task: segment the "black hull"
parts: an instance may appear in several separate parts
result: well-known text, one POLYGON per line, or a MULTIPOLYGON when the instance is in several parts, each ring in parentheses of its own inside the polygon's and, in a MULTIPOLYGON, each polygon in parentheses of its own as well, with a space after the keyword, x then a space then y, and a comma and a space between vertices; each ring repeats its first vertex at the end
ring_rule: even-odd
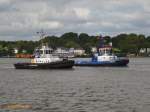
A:
POLYGON ((74 65, 74 61, 72 60, 62 60, 64 61, 60 61, 48 63, 15 63, 14 66, 16 69, 59 69, 72 68, 74 65))
POLYGON ((113 63, 102 63, 96 62, 98 63, 94 62, 95 63, 91 62, 87 62, 79 63, 75 63, 75 66, 95 66, 108 67, 119 67, 128 66, 126 65, 130 62, 129 61, 128 59, 123 59, 125 60, 119 60, 113 63))

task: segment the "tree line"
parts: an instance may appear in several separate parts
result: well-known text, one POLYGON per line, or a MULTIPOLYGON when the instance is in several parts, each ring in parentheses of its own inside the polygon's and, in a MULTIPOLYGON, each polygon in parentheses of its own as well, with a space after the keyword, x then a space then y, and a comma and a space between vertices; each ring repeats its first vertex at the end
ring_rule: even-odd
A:
MULTIPOLYGON (((16 48, 18 49, 18 53, 23 53, 23 50, 25 50, 27 54, 32 54, 35 48, 39 46, 40 46, 41 42, 45 42, 48 43, 49 46, 55 49, 58 47, 71 48, 82 48, 87 52, 85 53, 90 54, 91 52, 91 48, 94 47, 98 46, 98 36, 91 36, 85 33, 77 34, 79 33, 69 32, 59 36, 47 36, 42 39, 41 39, 38 41, 25 41, 21 40, 17 41, 0 41, 0 56, 6 56, 8 55, 13 56, 14 54, 14 48, 16 48)), ((142 34, 136 34, 132 33, 130 34, 120 34, 116 36, 110 37, 112 36, 104 36, 104 43, 106 44, 110 44, 108 43, 112 42, 113 50, 114 52, 119 53, 133 54, 137 55, 141 55, 140 51, 141 49, 145 49, 146 51, 143 55, 149 55, 148 48, 150 48, 150 36, 146 36, 142 34)))

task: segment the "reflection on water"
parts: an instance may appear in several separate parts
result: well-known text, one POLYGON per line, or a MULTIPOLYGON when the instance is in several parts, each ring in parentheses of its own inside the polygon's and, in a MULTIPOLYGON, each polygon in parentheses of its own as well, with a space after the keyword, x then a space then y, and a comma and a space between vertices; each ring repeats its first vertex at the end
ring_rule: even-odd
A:
POLYGON ((18 60, 14 59, 0 59, 0 105, 9 104, 22 104, 31 105, 33 108, 22 108, 17 110, 5 108, 1 108, 0 112, 8 112, 9 109, 12 112, 73 112, 149 112, 150 108, 150 58, 135 58, 137 59, 132 59, 128 67, 74 67, 73 69, 65 70, 17 70, 13 68, 12 64, 18 60))

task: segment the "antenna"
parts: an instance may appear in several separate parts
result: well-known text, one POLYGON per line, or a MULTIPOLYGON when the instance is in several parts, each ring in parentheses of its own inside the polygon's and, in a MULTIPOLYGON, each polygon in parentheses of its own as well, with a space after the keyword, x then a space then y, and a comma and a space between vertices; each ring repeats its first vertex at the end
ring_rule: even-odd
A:
POLYGON ((39 32, 36 33, 40 35, 40 39, 43 39, 45 35, 44 31, 43 30, 43 29, 39 32))
POLYGON ((43 29, 39 32, 36 33, 39 34, 42 46, 44 45, 43 41, 45 34, 43 30, 43 29))

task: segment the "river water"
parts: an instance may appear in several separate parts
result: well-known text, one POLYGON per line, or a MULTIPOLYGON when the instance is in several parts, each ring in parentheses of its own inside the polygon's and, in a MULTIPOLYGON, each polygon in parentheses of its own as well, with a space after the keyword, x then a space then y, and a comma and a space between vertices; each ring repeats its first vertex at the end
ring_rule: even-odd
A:
POLYGON ((18 104, 27 104, 32 106, 32 108, 26 109, 19 109, 15 110, 6 108, 0 109, 0 112, 150 112, 150 58, 131 58, 128 67, 73 67, 73 69, 57 70, 17 70, 13 68, 13 63, 17 62, 22 60, 20 59, 0 59, 0 105, 7 104, 17 103, 18 104))

